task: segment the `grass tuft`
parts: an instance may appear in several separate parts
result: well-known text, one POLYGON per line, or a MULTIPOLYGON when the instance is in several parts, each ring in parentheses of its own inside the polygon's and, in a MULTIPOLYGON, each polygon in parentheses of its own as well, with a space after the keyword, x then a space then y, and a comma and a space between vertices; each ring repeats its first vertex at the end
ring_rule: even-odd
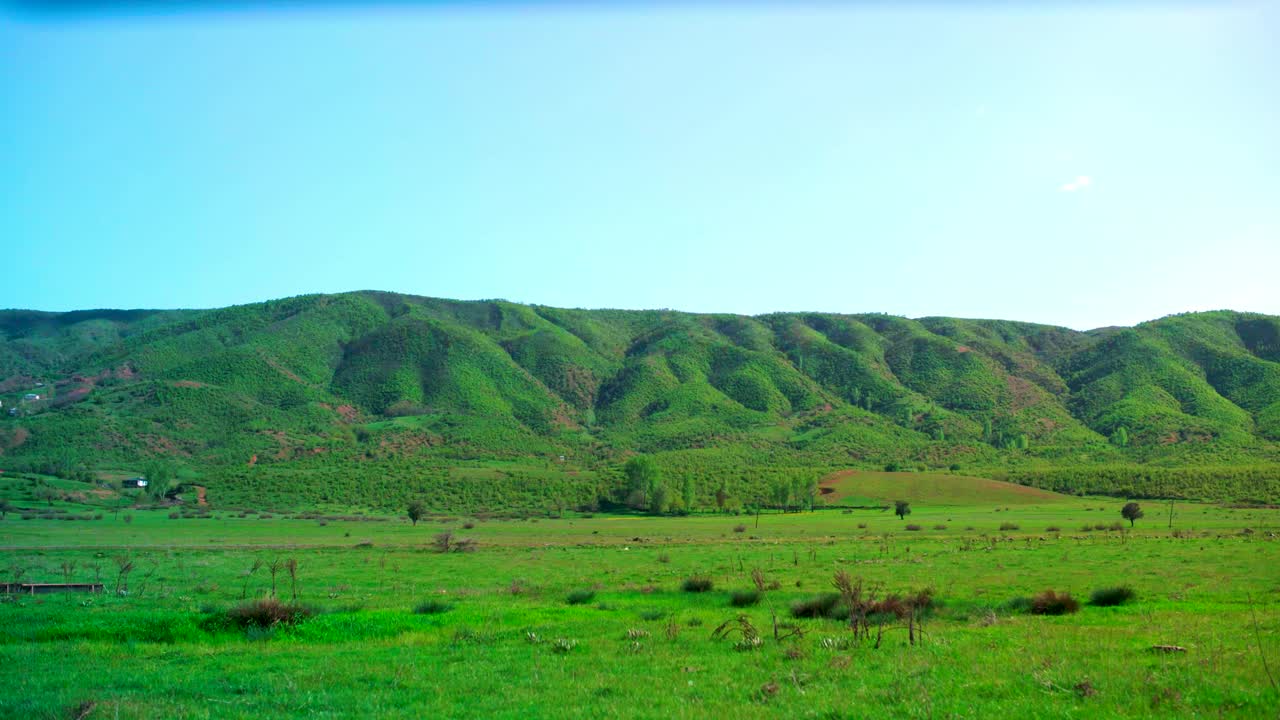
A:
POLYGON ((426 615, 447 613, 453 609, 453 605, 444 601, 432 599, 423 602, 416 606, 414 610, 414 614, 422 614, 426 615))
POLYGON ((681 585, 681 589, 686 592, 696 593, 707 592, 713 589, 714 584, 711 578, 699 575, 686 578, 681 585))
POLYGON ((1090 596, 1090 604, 1094 606, 1103 607, 1118 606, 1134 600, 1136 596, 1135 590, 1128 586, 1117 586, 1095 589, 1090 596))

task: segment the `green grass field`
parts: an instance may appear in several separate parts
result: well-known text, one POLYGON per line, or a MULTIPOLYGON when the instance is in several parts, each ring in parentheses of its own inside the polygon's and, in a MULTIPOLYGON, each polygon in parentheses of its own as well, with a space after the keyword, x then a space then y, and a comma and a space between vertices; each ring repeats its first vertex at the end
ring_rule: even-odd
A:
MULTIPOLYGON (((1214 717, 1275 718, 1280 695, 1268 674, 1280 669, 1280 511, 1188 503, 1169 504, 1148 502, 1133 531, 1095 530, 1121 520, 1118 500, 1061 496, 954 476, 910 477, 873 473, 833 478, 846 499, 908 498, 914 511, 904 520, 878 509, 676 517, 606 515, 510 520, 435 517, 417 524, 388 514, 318 520, 215 509, 206 517, 170 518, 171 509, 111 511, 115 498, 86 497, 84 505, 55 500, 41 506, 50 513, 103 519, 59 520, 9 514, 0 524, 5 582, 103 581, 105 594, 10 596, 0 606, 0 661, 5 669, 0 717, 94 718, 431 717, 1214 717), (936 600, 914 645, 903 622, 886 618, 880 641, 856 638, 845 620, 789 617, 791 605, 829 591, 842 570, 881 597, 930 589, 936 600), (269 563, 276 560, 275 595, 319 611, 297 624, 241 629, 224 622, 227 609, 273 592, 269 563), (1078 613, 1055 616, 1030 615, 1018 600, 1047 589, 1069 592, 1082 603, 1078 613), (759 646, 737 649, 741 636, 713 639, 713 629, 742 615, 762 634, 759 646), (1137 599, 1115 608, 1088 604, 1093 589, 1131 585, 1137 599), (439 553, 433 539, 444 530, 478 542, 474 552, 439 553), (732 593, 753 588, 753 569, 767 585, 756 605, 732 607, 732 593), (712 590, 693 594, 680 588, 693 575, 711 579, 712 590), (774 620, 802 633, 774 640, 774 620), (1154 652, 1153 645, 1178 645, 1186 652, 1154 652), (127 559, 134 569, 120 580, 119 564, 127 559), (431 600, 437 613, 414 612, 431 600), (294 579, 283 565, 296 560, 294 579)), ((21 479, 4 479, 0 494, 20 498, 21 479)))

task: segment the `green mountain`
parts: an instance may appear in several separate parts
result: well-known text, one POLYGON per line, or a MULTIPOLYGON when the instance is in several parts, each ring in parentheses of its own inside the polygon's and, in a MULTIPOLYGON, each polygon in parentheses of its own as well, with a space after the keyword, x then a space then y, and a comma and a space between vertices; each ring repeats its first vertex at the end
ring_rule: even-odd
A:
POLYGON ((622 463, 634 454, 651 455, 672 487, 683 487, 696 504, 708 504, 717 490, 747 504, 767 499, 775 485, 851 467, 950 468, 1068 491, 1280 500, 1280 317, 1224 311, 1173 316, 1131 327, 1086 331, 1006 321, 799 313, 751 317, 656 311, 572 310, 497 301, 464 302, 373 292, 298 297, 208 311, 0 311, 0 468, 54 473, 133 472, 160 462, 180 469, 221 502, 396 504, 413 495, 449 509, 591 504, 620 492, 622 463))

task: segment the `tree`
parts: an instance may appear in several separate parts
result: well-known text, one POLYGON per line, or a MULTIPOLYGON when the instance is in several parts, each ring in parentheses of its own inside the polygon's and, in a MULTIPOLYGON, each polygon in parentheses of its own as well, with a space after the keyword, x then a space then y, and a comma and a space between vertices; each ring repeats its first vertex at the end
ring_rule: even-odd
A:
POLYGON ((1130 442, 1130 437, 1127 430, 1124 426, 1118 426, 1113 432, 1110 437, 1111 442, 1115 445, 1121 447, 1127 447, 1130 442))
POLYGON ((624 465, 623 470, 627 483, 627 501, 637 508, 652 507, 652 495, 661 482, 661 473, 653 459, 647 456, 641 455, 632 458, 624 465))
POLYGON ((729 496, 726 483, 723 480, 720 486, 715 493, 715 499, 718 509, 723 512, 726 508, 726 506, 729 496))
POLYGON ((43 485, 38 488, 35 492, 35 497, 39 500, 43 500, 50 506, 52 506, 53 500, 60 498, 61 494, 51 486, 43 485))
POLYGON ((656 515, 664 512, 670 503, 669 491, 664 484, 659 484, 649 492, 650 499, 649 512, 656 515))
POLYGON ((152 460, 144 466, 144 476, 147 481, 146 493, 155 499, 161 499, 167 496, 176 475, 172 464, 162 460, 152 460))
POLYGON ((3 519, 7 518, 7 513, 15 508, 7 498, 4 498, 0 500, 0 519, 3 519))
POLYGON ((773 499, 777 506, 785 512, 788 508, 791 497, 791 486, 784 478, 776 482, 773 488, 773 499))
POLYGON ((1121 512, 1122 517, 1130 521, 1131 527, 1133 527, 1135 521, 1145 516, 1138 503, 1130 502, 1122 507, 1121 512))
POLYGON ((426 515, 426 505, 420 500, 414 500, 409 503, 407 510, 407 516, 411 521, 414 526, 426 515))
POLYGON ((900 519, 904 519, 906 515, 911 514, 911 509, 908 501, 899 500, 895 502, 895 513, 900 519))
POLYGON ((689 476, 685 476, 682 481, 682 499, 685 512, 691 512, 694 507, 696 499, 696 485, 694 479, 689 476))

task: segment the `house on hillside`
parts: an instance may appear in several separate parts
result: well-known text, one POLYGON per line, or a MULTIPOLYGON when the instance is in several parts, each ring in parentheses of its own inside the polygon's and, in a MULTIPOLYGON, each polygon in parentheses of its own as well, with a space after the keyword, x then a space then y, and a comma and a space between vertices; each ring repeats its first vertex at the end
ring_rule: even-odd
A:
POLYGON ((122 481, 122 487, 127 488, 144 488, 148 486, 148 481, 143 477, 135 477, 133 478, 129 478, 122 481))
POLYGON ((37 394, 32 393, 28 393, 24 395, 23 400, 25 402, 31 402, 40 400, 41 396, 37 394))

